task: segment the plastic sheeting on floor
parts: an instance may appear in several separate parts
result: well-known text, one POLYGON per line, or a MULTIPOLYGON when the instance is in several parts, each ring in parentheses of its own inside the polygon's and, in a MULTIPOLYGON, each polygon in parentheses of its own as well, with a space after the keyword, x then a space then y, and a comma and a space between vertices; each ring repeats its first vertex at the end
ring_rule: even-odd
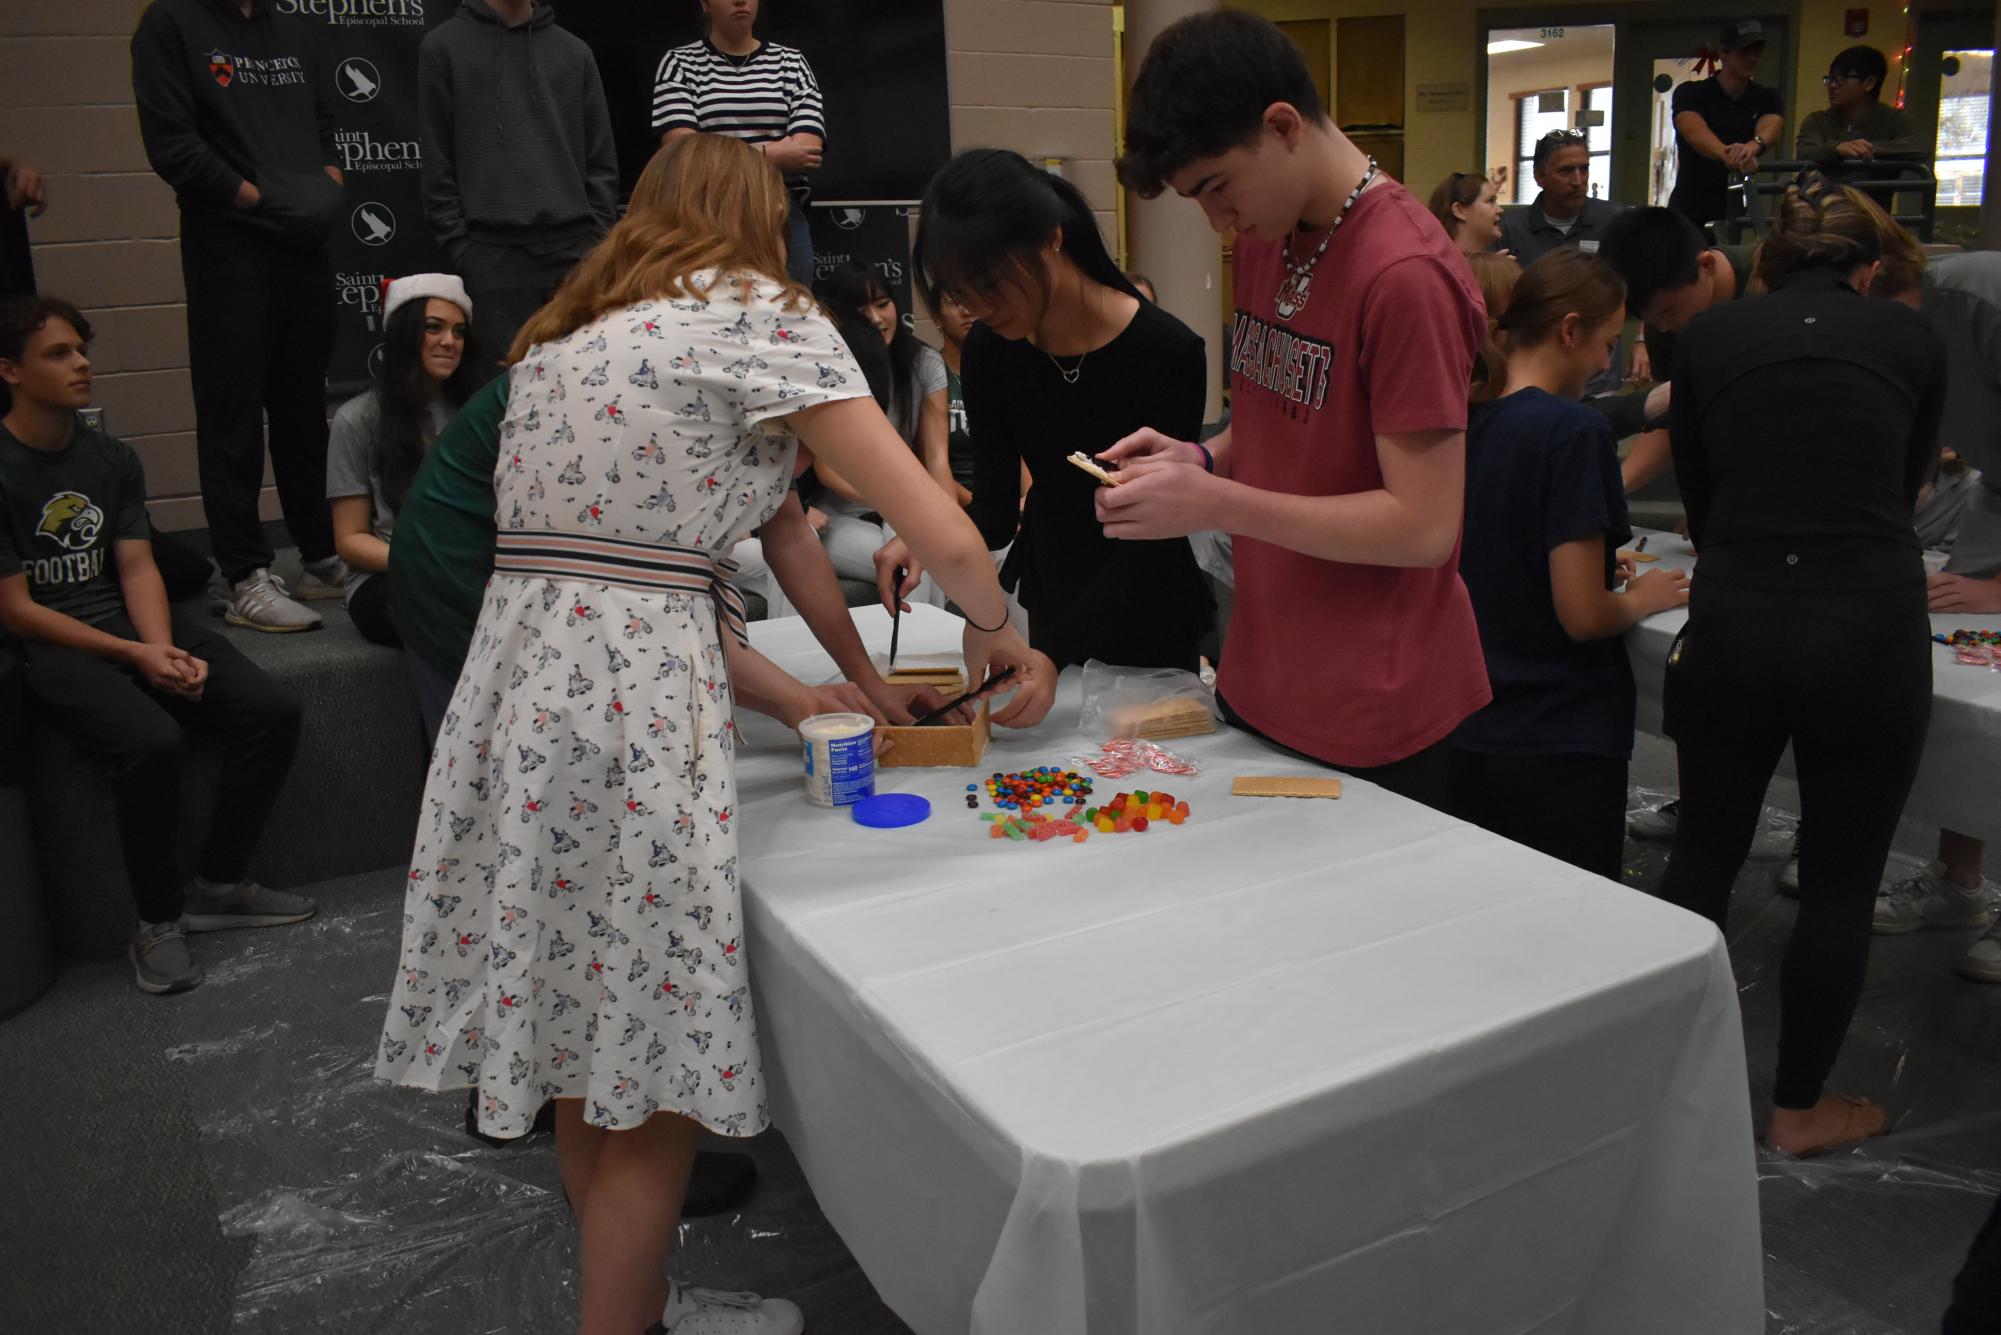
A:
MULTIPOLYGON (((301 927, 196 938, 209 977, 203 987, 166 1003, 182 1007, 185 1042, 168 1054, 186 1072, 225 1232, 255 1240, 237 1295, 236 1331, 292 1335, 456 1335, 549 1335, 574 1329, 579 1277, 575 1228, 563 1196, 550 1136, 494 1150, 465 1135, 463 1095, 436 1096, 382 1085, 371 1074, 402 922, 400 895, 375 892, 364 907, 331 907, 301 927)), ((769 1136, 751 1144, 762 1173, 750 1211, 685 1222, 672 1272, 694 1284, 791 1292, 853 1266, 817 1211, 780 1140, 769 1136)))
MULTIPOLYGON (((1874 937, 1868 981, 1829 1088, 1872 1098, 1890 1113, 1890 1134, 1860 1146, 1804 1161, 1757 1148, 1769 1335, 1910 1335, 1937 1331, 1953 1276, 2001 1187, 2001 987, 1969 981, 1954 974, 1951 964, 1979 934, 1971 929, 1874 937)), ((1727 937, 1743 1015, 1755 1125, 1767 1123, 1778 1029, 1778 976, 1796 905, 1776 889, 1798 822, 1790 813, 1766 807, 1753 851, 1734 888, 1727 937)), ((1640 889, 1656 885, 1665 869, 1671 843, 1628 840, 1626 882, 1640 889)), ((1636 789, 1630 810, 1655 810, 1674 793, 1636 789)), ((1918 857, 1896 852, 1885 869, 1893 880, 1917 869, 1918 857)))
POLYGON ((329 912, 298 928, 196 938, 208 975, 205 985, 175 1003, 187 1007, 185 1031, 204 1035, 169 1053, 187 1068, 225 1232, 250 1235, 256 1244, 238 1291, 237 1329, 278 1332, 561 1331, 574 1323, 577 1275, 574 1234, 546 1137, 538 1147, 486 1148, 463 1133, 464 1101, 390 1089, 373 1078, 374 1057, 402 924, 400 905, 353 913, 329 912))

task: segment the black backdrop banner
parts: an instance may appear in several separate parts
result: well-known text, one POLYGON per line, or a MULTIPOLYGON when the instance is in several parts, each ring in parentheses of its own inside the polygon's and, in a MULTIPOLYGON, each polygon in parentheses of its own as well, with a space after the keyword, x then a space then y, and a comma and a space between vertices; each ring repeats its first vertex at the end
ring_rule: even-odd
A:
POLYGON ((342 397, 365 388, 379 362, 381 343, 380 290, 383 279, 450 268, 445 256, 434 241, 422 211, 417 86, 418 51, 425 32, 455 13, 459 0, 276 0, 275 10, 302 18, 312 31, 318 57, 333 90, 336 142, 346 181, 345 217, 335 227, 330 246, 335 281, 329 297, 338 312, 335 348, 328 372, 329 392, 342 397))
MULTIPOLYGON (((814 196, 819 202, 916 201, 930 177, 951 155, 943 0, 764 0, 757 32, 760 37, 802 50, 822 87, 829 125, 825 164, 813 179, 814 196)), ((698 0, 555 0, 557 22, 584 39, 596 55, 613 121, 625 194, 659 143, 650 126, 652 91, 659 63, 669 49, 701 37, 698 0)))
MULTIPOLYGON (((371 381, 381 350, 380 287, 385 278, 450 268, 423 215, 416 83, 418 51, 425 33, 457 12, 459 0, 276 0, 275 9, 306 20, 335 95, 336 139, 346 178, 346 212, 331 241, 337 333, 327 381, 335 397, 358 392, 371 381)), ((766 0, 759 35, 804 50, 822 87, 830 133, 825 165, 814 179, 815 203, 914 201, 950 153, 943 0, 766 0)), ((592 46, 604 85, 620 159, 623 196, 658 145, 649 125, 653 84, 660 58, 671 48, 700 36, 698 0, 558 0, 556 21, 592 46)), ((907 209, 819 207, 812 210, 816 248, 877 267, 895 288, 906 312, 911 310, 907 209)))
POLYGON ((827 206, 813 208, 809 214, 816 259, 816 276, 822 277, 839 265, 854 262, 878 273, 897 300, 905 325, 914 328, 913 284, 910 260, 910 219, 915 209, 901 205, 827 206))

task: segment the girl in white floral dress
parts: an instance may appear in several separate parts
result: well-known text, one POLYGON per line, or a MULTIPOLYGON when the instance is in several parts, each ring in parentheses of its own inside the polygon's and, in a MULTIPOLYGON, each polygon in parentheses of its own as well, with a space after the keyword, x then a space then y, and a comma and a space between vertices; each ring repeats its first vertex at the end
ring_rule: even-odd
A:
POLYGON ((1046 713, 1056 674, 1013 633, 984 544, 887 424, 832 326, 784 276, 785 193, 777 173, 745 144, 699 135, 666 146, 677 187, 673 208, 622 220, 517 339, 495 482, 500 535, 478 630, 434 752, 411 870, 401 964, 379 1051, 379 1076, 426 1089, 478 1087, 480 1129, 497 1137, 524 1134, 544 1099, 556 1099, 559 1163, 584 1236, 584 1335, 629 1335, 698 1315, 700 1330, 797 1330, 797 1309, 775 1302, 703 1307, 704 1295, 669 1291, 663 1268, 699 1132, 752 1136, 768 1125, 738 884, 731 696, 721 636, 743 631, 720 555, 775 510, 792 476, 799 436, 854 479, 970 615, 965 645, 971 673, 1014 666, 1023 685, 996 720, 1026 726, 1046 713))

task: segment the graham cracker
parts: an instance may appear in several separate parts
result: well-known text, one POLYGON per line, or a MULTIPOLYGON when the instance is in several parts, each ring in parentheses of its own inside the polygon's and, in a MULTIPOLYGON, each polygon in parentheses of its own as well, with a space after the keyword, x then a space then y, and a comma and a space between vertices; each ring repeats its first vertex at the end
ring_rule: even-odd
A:
POLYGON ((1341 779, 1328 777, 1286 776, 1238 776, 1233 780, 1231 792, 1236 796, 1263 797, 1317 798, 1339 799, 1341 793, 1341 779))
POLYGON ((1658 553, 1642 552, 1624 548, 1617 554, 1632 560, 1637 563, 1643 564, 1657 561, 1661 559, 1658 553))
POLYGON ((877 753, 877 768, 919 767, 971 767, 979 764, 990 738, 990 713, 988 701, 982 699, 973 723, 967 725, 891 726, 878 730, 894 744, 877 753))
POLYGON ((966 688, 963 668, 942 666, 915 666, 889 669, 884 675, 889 684, 906 686, 927 685, 935 687, 948 697, 962 694, 966 688))
POLYGON ((1104 486, 1120 486, 1120 478, 1114 473, 1107 470, 1087 455, 1080 451, 1072 453, 1066 457, 1068 462, 1094 477, 1104 486))
POLYGON ((1214 717, 1206 703, 1194 697, 1183 696, 1115 709, 1109 719, 1116 736, 1158 740, 1209 734, 1215 731, 1214 717))

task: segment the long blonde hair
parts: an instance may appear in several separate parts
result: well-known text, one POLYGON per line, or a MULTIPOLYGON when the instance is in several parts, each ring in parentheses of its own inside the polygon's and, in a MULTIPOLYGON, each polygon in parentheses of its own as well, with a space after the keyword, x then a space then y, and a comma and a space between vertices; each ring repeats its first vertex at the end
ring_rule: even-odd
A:
POLYGON ((1502 323, 1522 272, 1520 264, 1513 256, 1497 252, 1482 252, 1467 257, 1487 311, 1486 333, 1477 352, 1472 372, 1469 401, 1476 404, 1500 396, 1504 391, 1506 376, 1506 351, 1502 323))
POLYGON ((779 172, 764 156, 742 141, 720 135, 698 134, 674 138, 655 153, 636 184, 628 213, 571 271, 552 298, 519 331, 506 360, 518 363, 531 347, 563 337, 615 310, 664 296, 706 302, 709 291, 695 283, 694 276, 705 271, 739 280, 747 291, 752 279, 763 278, 782 285, 787 310, 812 304, 811 293, 787 276, 783 241, 791 203, 779 172))

